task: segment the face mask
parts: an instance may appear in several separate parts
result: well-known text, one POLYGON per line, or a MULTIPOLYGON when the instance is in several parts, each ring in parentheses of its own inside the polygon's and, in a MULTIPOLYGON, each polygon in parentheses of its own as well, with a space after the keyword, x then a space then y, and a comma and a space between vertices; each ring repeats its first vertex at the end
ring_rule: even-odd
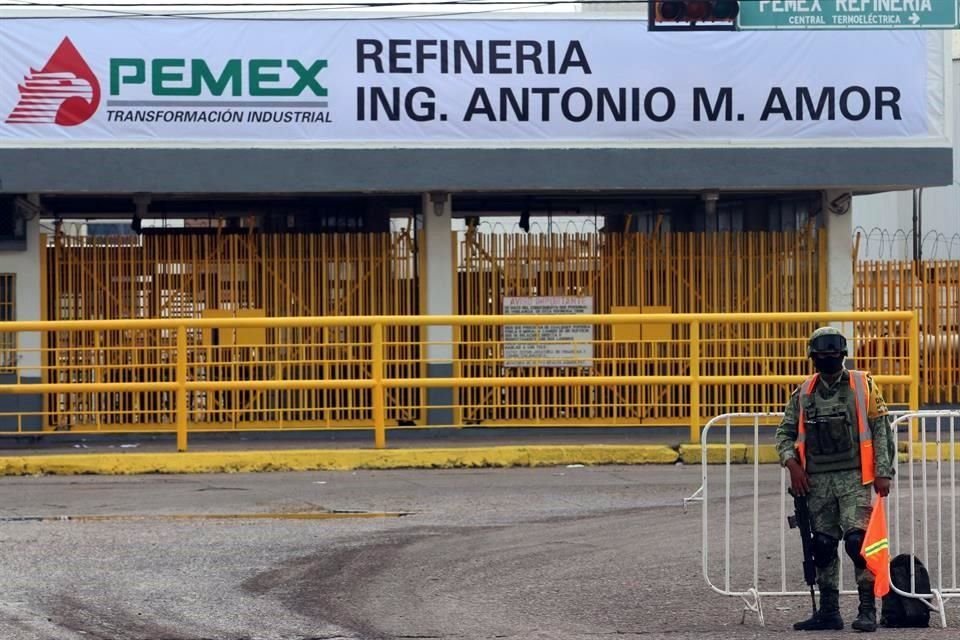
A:
POLYGON ((830 375, 838 373, 843 368, 843 356, 823 356, 815 355, 813 358, 813 362, 815 367, 820 373, 830 375))

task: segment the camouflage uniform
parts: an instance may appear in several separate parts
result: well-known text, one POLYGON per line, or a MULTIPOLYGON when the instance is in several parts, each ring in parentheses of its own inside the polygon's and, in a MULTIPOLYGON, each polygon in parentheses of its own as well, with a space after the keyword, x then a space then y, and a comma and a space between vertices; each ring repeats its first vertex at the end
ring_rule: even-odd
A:
MULTIPOLYGON (((872 510, 872 485, 863 485, 861 471, 857 469, 810 474, 810 490, 808 501, 814 531, 830 535, 839 541, 851 531, 866 529, 872 510)), ((868 423, 872 433, 876 477, 892 478, 895 445, 887 408, 878 387, 868 375, 868 423)), ((791 396, 776 434, 777 449, 783 465, 791 458, 797 458, 795 443, 798 433, 799 409, 799 387, 791 396)), ((849 373, 845 368, 831 385, 821 375, 812 394, 813 402, 830 400, 843 389, 849 389, 849 373)), ((839 589, 839 556, 826 569, 818 569, 818 584, 821 589, 839 589)), ((855 573, 858 586, 872 588, 874 578, 872 573, 857 567, 855 573)))

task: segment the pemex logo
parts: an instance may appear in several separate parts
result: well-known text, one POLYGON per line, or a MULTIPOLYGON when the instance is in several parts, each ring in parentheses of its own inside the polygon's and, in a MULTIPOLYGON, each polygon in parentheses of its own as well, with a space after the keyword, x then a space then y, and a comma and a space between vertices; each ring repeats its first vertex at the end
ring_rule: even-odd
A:
POLYGON ((11 124, 55 124, 63 126, 73 126, 81 124, 91 118, 99 106, 101 95, 99 81, 69 38, 65 37, 56 50, 40 71, 30 68, 29 73, 18 87, 20 98, 17 104, 5 121, 11 124))

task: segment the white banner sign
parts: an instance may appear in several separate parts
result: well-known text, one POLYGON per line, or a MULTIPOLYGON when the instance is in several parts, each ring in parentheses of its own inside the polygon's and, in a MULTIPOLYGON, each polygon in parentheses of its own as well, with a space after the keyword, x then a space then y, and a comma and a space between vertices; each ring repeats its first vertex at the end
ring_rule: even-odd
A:
POLYGON ((561 20, 387 20, 267 21, 152 19, 19 19, 0 22, 0 145, 26 142, 195 143, 271 142, 312 146, 377 145, 537 146, 582 143, 609 146, 656 143, 755 142, 759 144, 801 144, 816 140, 861 144, 871 140, 905 143, 943 138, 943 39, 925 32, 648 33, 643 21, 561 20))
MULTIPOLYGON (((593 325, 566 324, 562 325, 504 325, 504 358, 506 367, 538 367, 553 368, 592 367, 593 349, 593 325)), ((504 297, 504 315, 539 315, 590 314, 594 313, 592 297, 504 297)))

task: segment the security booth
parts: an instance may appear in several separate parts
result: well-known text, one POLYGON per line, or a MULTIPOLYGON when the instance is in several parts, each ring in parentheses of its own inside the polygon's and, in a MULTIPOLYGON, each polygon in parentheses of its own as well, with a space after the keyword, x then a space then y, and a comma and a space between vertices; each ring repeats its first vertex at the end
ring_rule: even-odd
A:
MULTIPOLYGON (((7 228, 19 231, 19 246, 3 246, 1 273, 15 276, 2 291, 20 320, 495 314, 537 310, 543 298, 570 299, 570 313, 852 310, 851 196, 952 183, 952 102, 944 74, 948 43, 941 32, 857 32, 685 33, 650 31, 645 20, 610 19, 598 14, 341 20, 27 19, 0 22, 0 187, 7 228), (101 234, 102 224, 122 224, 123 233, 101 234)), ((608 399, 565 386, 558 370, 558 384, 535 389, 397 388, 386 397, 390 425, 497 424, 680 424, 690 419, 684 397, 639 386, 608 399)), ((189 335, 204 380, 227 382, 258 375, 290 379, 348 379, 364 377, 363 327, 201 331, 189 335)), ((130 332, 65 332, 26 333, 7 346, 10 376, 22 385, 45 380, 102 382, 105 375, 148 382, 168 379, 173 335, 130 332)), ((369 390, 291 389, 256 393, 228 389, 191 392, 191 422, 201 428, 317 428, 369 425, 369 390)), ((392 377, 482 377, 523 362, 483 362, 503 333, 495 327, 401 326, 389 334, 392 377)), ((109 428, 165 429, 170 425, 170 390, 38 395, 18 423, 42 429, 109 428)), ((704 396, 704 414, 719 406, 774 407, 782 394, 717 391, 704 396)), ((637 354, 609 355, 629 371, 637 354)), ((646 327, 639 337, 655 341, 661 328, 646 327)), ((771 356, 803 363, 795 350, 771 356)))

